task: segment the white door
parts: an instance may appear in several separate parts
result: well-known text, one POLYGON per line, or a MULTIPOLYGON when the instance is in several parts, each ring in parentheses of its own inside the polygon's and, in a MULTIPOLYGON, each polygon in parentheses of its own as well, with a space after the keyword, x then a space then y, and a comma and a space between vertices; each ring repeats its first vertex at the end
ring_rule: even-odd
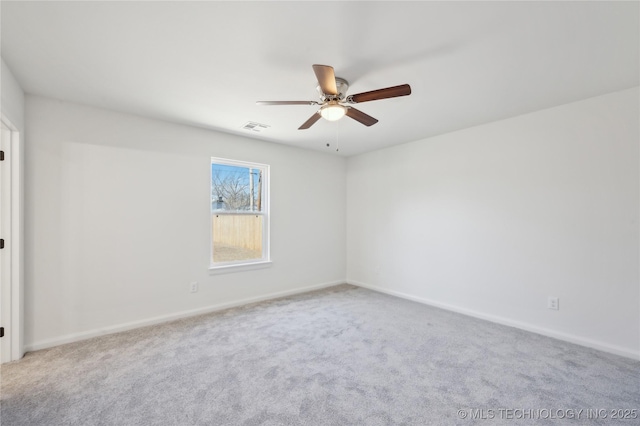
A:
POLYGON ((0 340, 0 364, 11 360, 11 270, 11 208, 10 204, 11 200, 11 131, 2 123, 0 143, 0 148, 3 157, 0 163, 0 237, 5 245, 0 250, 0 324, 4 329, 4 336, 0 340))
POLYGON ((22 302, 23 298, 22 273, 22 228, 21 163, 21 153, 20 134, 3 115, 0 119, 1 130, 0 145, 3 159, 0 163, 0 237, 4 246, 0 251, 0 326, 4 328, 4 336, 0 340, 0 363, 18 360, 24 355, 22 338, 23 340, 22 302))

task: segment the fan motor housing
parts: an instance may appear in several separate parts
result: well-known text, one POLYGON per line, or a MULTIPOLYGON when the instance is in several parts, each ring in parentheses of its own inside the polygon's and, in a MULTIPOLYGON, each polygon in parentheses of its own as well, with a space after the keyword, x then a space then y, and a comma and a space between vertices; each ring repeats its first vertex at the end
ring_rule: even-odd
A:
POLYGON ((321 87, 318 85, 316 88, 319 94, 320 99, 324 102, 324 101, 337 100, 342 101, 345 99, 347 91, 348 91, 349 85, 348 81, 342 78, 336 77, 336 85, 338 96, 332 95, 328 95, 323 93, 321 87))

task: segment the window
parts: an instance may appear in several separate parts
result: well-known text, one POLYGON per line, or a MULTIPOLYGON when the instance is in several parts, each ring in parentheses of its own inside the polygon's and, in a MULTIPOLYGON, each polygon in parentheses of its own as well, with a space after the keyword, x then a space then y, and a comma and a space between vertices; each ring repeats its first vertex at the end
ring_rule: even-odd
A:
POLYGON ((211 204, 212 242, 211 269, 256 264, 263 264, 269 261, 269 166, 265 165, 217 158, 211 158, 211 204))

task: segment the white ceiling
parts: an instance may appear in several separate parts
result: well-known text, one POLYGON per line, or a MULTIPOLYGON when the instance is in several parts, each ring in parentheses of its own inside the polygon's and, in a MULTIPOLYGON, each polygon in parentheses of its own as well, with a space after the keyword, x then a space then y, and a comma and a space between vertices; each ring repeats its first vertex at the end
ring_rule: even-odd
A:
POLYGON ((15 2, 1 1, 1 55, 26 92, 311 149, 335 152, 337 140, 341 155, 352 155, 472 126, 639 85, 639 2, 628 2, 248 2, 15 2), (413 91, 411 96, 364 103, 357 107, 380 121, 369 128, 347 117, 335 123, 321 120, 308 130, 296 130, 318 107, 309 106, 255 106, 256 100, 317 100, 316 81, 311 66, 316 63, 334 66, 337 75, 350 81, 349 94, 408 83, 413 91), (271 127, 258 134, 241 128, 248 120, 266 124, 271 127))

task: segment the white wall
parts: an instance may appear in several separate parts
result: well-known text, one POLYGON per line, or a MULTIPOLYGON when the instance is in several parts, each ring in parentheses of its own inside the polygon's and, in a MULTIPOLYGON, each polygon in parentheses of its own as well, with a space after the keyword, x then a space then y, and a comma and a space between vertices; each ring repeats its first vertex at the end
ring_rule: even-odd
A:
POLYGON ((0 87, 1 111, 21 133, 24 128, 24 93, 11 71, 5 63, 0 57, 1 66, 0 71, 0 87))
POLYGON ((347 281, 365 286, 632 357, 640 357, 639 211, 639 89, 634 88, 481 126, 349 158, 347 177, 347 281), (560 298, 560 311, 546 308, 548 295, 560 298))
POLYGON ((26 108, 27 149, 26 154, 26 348, 35 349, 199 311, 345 281, 346 160, 341 157, 97 109, 27 95, 26 108), (271 250, 273 265, 266 269, 209 276, 210 237, 209 172, 211 156, 271 164, 271 250), (189 282, 199 281, 199 293, 189 294, 189 282))

